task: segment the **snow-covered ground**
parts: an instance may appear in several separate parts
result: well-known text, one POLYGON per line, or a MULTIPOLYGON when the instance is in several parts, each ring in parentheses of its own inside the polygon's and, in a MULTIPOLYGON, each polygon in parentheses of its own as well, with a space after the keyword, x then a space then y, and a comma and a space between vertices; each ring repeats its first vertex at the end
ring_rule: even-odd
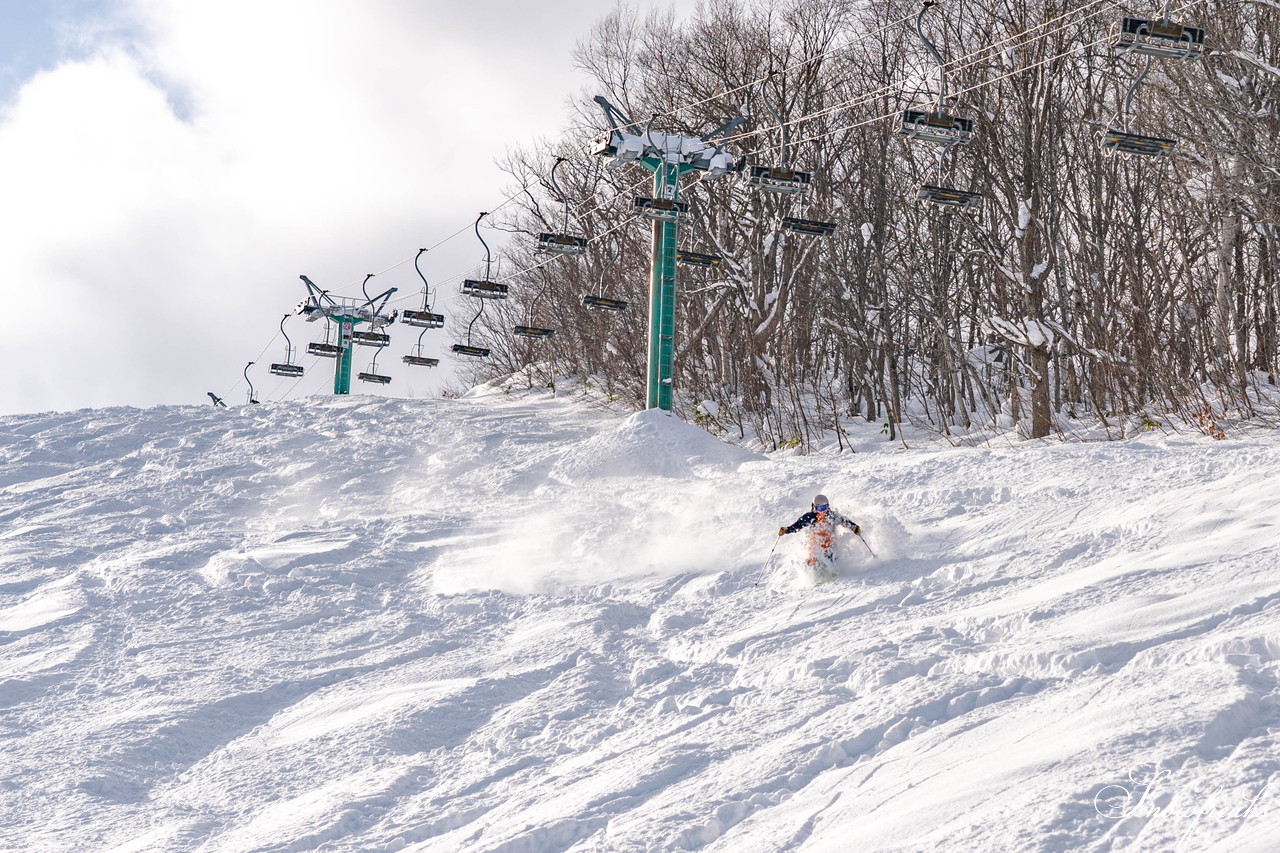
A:
POLYGON ((545 397, 493 394, 458 400, 321 399, 242 408, 113 409, 0 418, 0 849, 7 851, 598 851, 1155 850, 1272 851, 1280 838, 1280 490, 1280 435, 1233 441, 1150 434, 1122 442, 905 450, 869 436, 862 453, 765 458, 654 412, 621 419, 545 397), (801 535, 786 538, 762 573, 778 525, 794 521, 818 490, 860 524, 877 560, 854 538, 843 539, 844 579, 814 588, 800 574, 801 535))

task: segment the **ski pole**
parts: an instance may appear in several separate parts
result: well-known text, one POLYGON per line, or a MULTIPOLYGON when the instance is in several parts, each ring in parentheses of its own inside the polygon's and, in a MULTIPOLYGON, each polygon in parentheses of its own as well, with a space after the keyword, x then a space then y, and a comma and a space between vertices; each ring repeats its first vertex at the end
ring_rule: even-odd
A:
POLYGON ((878 558, 874 551, 870 547, 869 545, 859 532, 857 535, 860 540, 864 545, 873 558, 878 558))
POLYGON ((765 562, 757 576, 757 578, 753 586, 759 586, 760 582, 763 577, 776 548, 782 537, 778 536, 765 562))

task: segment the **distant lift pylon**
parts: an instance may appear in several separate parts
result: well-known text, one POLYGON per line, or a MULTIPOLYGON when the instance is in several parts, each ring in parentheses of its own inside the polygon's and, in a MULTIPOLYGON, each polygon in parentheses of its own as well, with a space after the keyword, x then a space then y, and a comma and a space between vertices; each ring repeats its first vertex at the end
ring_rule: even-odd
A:
POLYGON ((386 306, 391 296, 398 289, 393 287, 376 296, 370 297, 367 291, 367 282, 372 275, 366 277, 362 286, 366 298, 362 300, 333 296, 317 286, 306 275, 299 275, 308 290, 308 295, 299 304, 296 313, 303 315, 309 323, 323 319, 326 323, 326 338, 323 345, 311 344, 308 349, 312 354, 335 358, 334 395, 350 394, 354 333, 357 325, 368 323, 375 333, 374 337, 364 334, 363 345, 381 348, 389 341, 389 336, 376 331, 395 322, 395 313, 386 313, 386 306), (333 324, 336 333, 337 343, 329 344, 328 324, 333 324))

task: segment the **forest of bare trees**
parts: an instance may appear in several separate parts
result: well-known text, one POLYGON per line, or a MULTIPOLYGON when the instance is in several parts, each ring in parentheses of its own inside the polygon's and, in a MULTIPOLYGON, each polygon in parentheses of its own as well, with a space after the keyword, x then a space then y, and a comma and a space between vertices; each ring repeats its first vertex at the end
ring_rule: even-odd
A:
MULTIPOLYGON (((725 258, 715 269, 681 269, 675 366, 676 410, 734 434, 758 436, 766 445, 807 444, 856 417, 884 425, 890 438, 908 421, 948 433, 995 425, 1035 437, 1148 417, 1175 417, 1213 432, 1217 417, 1253 417, 1257 391, 1275 382, 1280 330, 1280 108, 1280 1, 1228 0, 1174 4, 1172 16, 1207 29, 1206 56, 1194 61, 1158 61, 1134 97, 1134 131, 1179 140, 1173 157, 1122 157, 1103 152, 1098 137, 1116 118, 1142 62, 1111 48, 1122 15, 1159 17, 1160 9, 1086 0, 946 0, 930 12, 929 31, 945 59, 955 109, 977 120, 977 141, 946 156, 942 180, 985 195, 980 214, 954 213, 915 201, 916 188, 940 178, 936 153, 900 135, 900 111, 936 98, 935 67, 915 35, 915 0, 709 0, 686 20, 618 9, 599 20, 573 56, 602 93, 637 122, 692 136, 705 133, 736 114, 749 119, 727 149, 748 163, 776 163, 781 133, 761 99, 763 90, 791 132, 790 165, 813 172, 813 189, 803 199, 759 193, 736 176, 684 185, 695 219, 681 228, 681 245, 725 258), (821 239, 778 230, 783 214, 837 222, 835 235, 821 239)), ((538 381, 578 375, 611 399, 643 400, 651 228, 631 215, 631 196, 648 194, 648 173, 635 165, 613 170, 585 150, 606 125, 586 95, 561 139, 511 154, 505 165, 515 180, 533 186, 502 214, 515 235, 500 264, 515 297, 484 317, 491 376, 523 369, 538 381), (557 156, 568 158, 556 175, 574 209, 568 228, 592 240, 587 256, 539 259, 531 234, 560 227, 561 207, 545 178, 557 156), (551 343, 510 337, 510 324, 531 322, 558 329, 551 343), (633 310, 601 313, 582 306, 587 292, 627 299, 633 310)))

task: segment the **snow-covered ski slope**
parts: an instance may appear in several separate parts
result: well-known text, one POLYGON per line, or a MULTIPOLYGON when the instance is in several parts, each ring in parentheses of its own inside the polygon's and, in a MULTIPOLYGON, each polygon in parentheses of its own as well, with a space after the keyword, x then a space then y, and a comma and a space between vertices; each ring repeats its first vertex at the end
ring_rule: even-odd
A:
POLYGON ((1223 441, 1153 434, 1123 442, 903 450, 767 459, 654 412, 622 420, 545 397, 491 395, 459 400, 325 399, 240 408, 115 409, 0 418, 0 849, 7 851, 733 851, 1273 851, 1280 840, 1280 500, 1280 438, 1223 441), (777 526, 795 520, 818 490, 863 526, 879 560, 844 538, 844 579, 816 588, 798 580, 801 536, 787 537, 757 587, 777 526))

